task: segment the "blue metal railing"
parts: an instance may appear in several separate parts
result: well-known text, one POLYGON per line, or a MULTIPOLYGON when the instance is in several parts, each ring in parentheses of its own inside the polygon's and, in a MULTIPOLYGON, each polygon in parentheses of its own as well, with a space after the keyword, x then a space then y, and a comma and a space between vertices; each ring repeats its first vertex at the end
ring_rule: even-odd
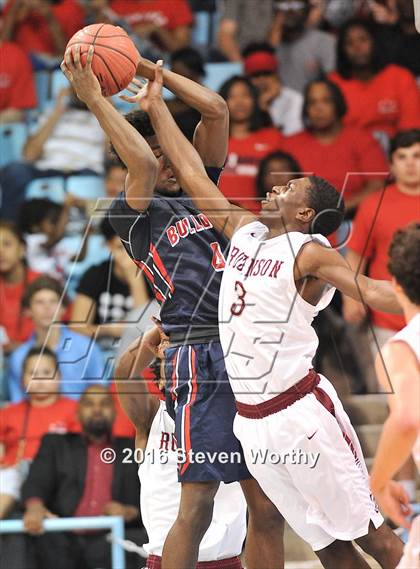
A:
MULTIPOLYGON (((105 529, 110 529, 112 534, 111 551, 112 569, 125 569, 125 558, 124 551, 118 541, 124 539, 124 525, 123 518, 118 516, 101 516, 99 517, 83 517, 63 518, 45 519, 43 525, 45 532, 54 532, 80 530, 105 529)), ((25 531, 22 520, 2 520, 0 523, 0 534, 20 533, 25 531)))

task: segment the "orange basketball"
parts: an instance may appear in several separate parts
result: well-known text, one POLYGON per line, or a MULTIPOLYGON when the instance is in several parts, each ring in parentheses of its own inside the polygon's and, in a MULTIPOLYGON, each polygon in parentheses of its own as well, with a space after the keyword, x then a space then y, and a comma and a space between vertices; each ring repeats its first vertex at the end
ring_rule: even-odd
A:
POLYGON ((67 48, 80 44, 81 62, 85 64, 89 48, 92 44, 95 49, 92 64, 92 70, 98 79, 104 96, 111 96, 124 89, 134 77, 139 60, 139 54, 134 44, 125 31, 120 27, 107 24, 92 24, 81 29, 68 41, 67 48))

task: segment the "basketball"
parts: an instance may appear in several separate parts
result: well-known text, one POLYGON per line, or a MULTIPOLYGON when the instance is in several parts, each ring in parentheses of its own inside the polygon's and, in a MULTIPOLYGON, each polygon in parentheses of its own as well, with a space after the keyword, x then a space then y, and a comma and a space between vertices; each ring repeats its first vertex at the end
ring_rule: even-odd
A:
POLYGON ((92 70, 98 79, 104 96, 111 96, 124 89, 134 77, 139 60, 139 54, 134 44, 125 31, 120 27, 108 24, 93 24, 83 28, 73 35, 69 41, 66 49, 80 44, 81 63, 85 65, 89 48, 92 44, 95 49, 92 64, 92 70))

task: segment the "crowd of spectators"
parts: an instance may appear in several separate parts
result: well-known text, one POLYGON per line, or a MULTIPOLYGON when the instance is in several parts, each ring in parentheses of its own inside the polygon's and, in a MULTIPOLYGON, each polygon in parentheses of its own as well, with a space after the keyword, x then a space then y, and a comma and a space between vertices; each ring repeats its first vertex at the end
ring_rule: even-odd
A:
MULTIPOLYGON (((63 82, 59 66, 68 40, 82 25, 105 22, 124 27, 144 56, 154 61, 162 56, 173 71, 218 89, 230 111, 229 151, 220 183, 221 190, 233 202, 255 211, 268 190, 300 175, 313 174, 326 178, 341 191, 347 206, 347 221, 331 239, 355 269, 378 278, 389 278, 385 259, 393 231, 420 217, 420 36, 414 26, 413 0, 189 0, 0 0, 0 401, 0 518, 24 516, 27 536, 2 539, 8 567, 60 568, 109 566, 109 551, 102 533, 76 533, 36 538, 45 516, 123 515, 129 530, 141 526, 136 472, 105 469, 97 454, 111 440, 117 453, 133 444, 134 430, 120 408, 112 382, 113 361, 124 345, 143 332, 158 309, 142 274, 129 259, 104 214, 108 203, 124 188, 125 168, 114 157, 96 119, 63 82), (14 136, 25 130, 20 152, 7 161, 1 155, 14 136), (215 82, 214 69, 220 70, 226 80, 215 82), (92 484, 99 475, 104 483, 101 489, 92 484), (26 560, 15 556, 17 543, 26 560), (75 492, 75 480, 82 481, 75 492)), ((332 310, 343 328, 362 334, 363 322, 371 322, 372 352, 404 325, 400 317, 367 311, 364 305, 346 298, 336 302, 332 310)), ((200 115, 178 98, 168 98, 168 105, 182 131, 191 141, 200 115)), ((332 340, 319 320, 322 353, 330 349, 332 340)), ((360 393, 369 390, 360 369, 354 383, 360 393)), ((124 113, 121 100, 113 103, 124 113)))

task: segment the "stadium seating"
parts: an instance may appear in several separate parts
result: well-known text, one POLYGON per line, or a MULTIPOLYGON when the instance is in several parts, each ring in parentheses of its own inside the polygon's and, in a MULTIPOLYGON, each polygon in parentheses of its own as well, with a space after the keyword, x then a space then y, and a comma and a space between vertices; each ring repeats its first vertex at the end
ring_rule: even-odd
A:
POLYGON ((66 188, 67 192, 84 199, 93 200, 101 197, 105 197, 105 192, 103 178, 99 176, 91 175, 83 176, 70 176, 67 180, 67 184, 66 188))
POLYGON ((37 95, 38 107, 38 111, 43 111, 47 107, 50 102, 50 98, 49 94, 50 88, 50 80, 51 76, 48 71, 39 71, 35 73, 35 82, 37 95))
POLYGON ((243 71, 242 64, 234 62, 227 62, 225 63, 209 63, 205 65, 206 75, 203 82, 209 88, 215 91, 219 91, 222 84, 228 79, 235 75, 241 75, 243 71))
POLYGON ((65 180, 63 177, 58 176, 54 177, 40 178, 30 182, 26 188, 25 197, 26 200, 37 199, 41 198, 50 200, 59 203, 63 203, 65 198, 65 180))
POLYGON ((27 138, 27 126, 23 123, 9 123, 7 124, 0 124, 0 168, 3 167, 12 162, 21 160, 22 156, 22 151, 27 138))

